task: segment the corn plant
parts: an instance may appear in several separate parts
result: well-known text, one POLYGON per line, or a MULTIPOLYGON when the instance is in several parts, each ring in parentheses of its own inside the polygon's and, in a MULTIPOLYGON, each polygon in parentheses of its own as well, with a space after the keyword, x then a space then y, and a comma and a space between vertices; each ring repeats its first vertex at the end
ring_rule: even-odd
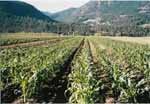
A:
POLYGON ((99 82, 95 79, 92 77, 93 73, 93 71, 91 69, 89 57, 89 50, 84 47, 79 55, 78 54, 73 62, 72 68, 72 72, 69 74, 68 79, 69 83, 68 86, 68 90, 66 91, 69 91, 71 95, 69 99, 70 104, 71 103, 75 103, 84 104, 92 103, 96 102, 94 100, 96 96, 98 93, 99 89, 98 84, 99 86, 99 82))
POLYGON ((131 43, 121 42, 108 39, 103 39, 97 38, 99 39, 93 39, 93 42, 98 49, 99 47, 98 54, 99 52, 99 57, 101 64, 101 68, 102 66, 104 70, 106 70, 109 76, 109 78, 108 80, 112 81, 112 87, 113 93, 117 98, 119 102, 137 102, 140 100, 136 99, 145 92, 149 92, 149 80, 146 79, 149 79, 149 62, 148 57, 149 57, 148 53, 150 49, 148 45, 133 44, 131 43), (102 49, 100 48, 98 44, 100 44, 104 46, 106 48, 102 49), (115 94, 116 92, 117 94, 117 95, 115 94))
MULTIPOLYGON (((56 43, 58 44, 53 46, 39 47, 32 47, 22 48, 10 49, 6 49, 2 50, 2 53, 0 57, 1 67, 0 69, 4 69, 8 70, 11 80, 9 83, 12 84, 12 83, 20 85, 22 93, 23 101, 26 102, 28 98, 30 98, 38 92, 44 81, 49 79, 55 77, 55 73, 61 70, 61 65, 63 65, 65 61, 69 56, 74 49, 78 46, 81 40, 82 39, 76 38, 75 40, 69 39, 71 40, 66 40, 60 43, 56 43), (7 53, 8 55, 8 56, 6 55, 7 53)), ((8 83, 5 83, 3 78, 2 81, 4 84, 4 88, 6 88, 8 83)), ((6 75, 2 75, 3 77, 6 75)))

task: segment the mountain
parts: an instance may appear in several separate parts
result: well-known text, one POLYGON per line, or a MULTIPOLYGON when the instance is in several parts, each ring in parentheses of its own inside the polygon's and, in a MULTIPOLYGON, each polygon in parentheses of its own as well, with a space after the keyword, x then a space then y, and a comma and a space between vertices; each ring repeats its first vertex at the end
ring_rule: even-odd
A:
POLYGON ((76 11, 78 9, 76 8, 70 8, 56 13, 50 15, 52 16, 49 16, 55 20, 63 22, 72 22, 71 19, 72 21, 73 17, 72 13, 76 11))
POLYGON ((1 16, 16 16, 29 17, 38 19, 42 20, 55 21, 51 19, 49 17, 45 15, 40 11, 38 10, 33 6, 29 4, 23 2, 17 1, 0 1, 0 12, 1 16))
POLYGON ((46 11, 45 11, 42 13, 49 17, 54 14, 46 11))
POLYGON ((107 33, 107 35, 122 35, 127 36, 125 35, 132 36, 150 36, 150 1, 91 1, 82 6, 78 8, 71 8, 57 13, 51 14, 39 11, 33 6, 24 2, 16 1, 0 1, 0 32, 52 32, 62 34, 81 34, 85 35, 89 34, 93 34, 97 32, 107 33))
MULTIPOLYGON (((38 10, 33 6, 24 2, 16 1, 0 1, 0 33, 5 33, 26 32, 51 32, 61 34, 69 34, 67 35, 73 34, 74 31, 76 31, 78 35, 79 34, 83 33, 83 34, 88 31, 88 26, 84 25, 80 25, 76 24, 72 25, 63 23, 52 19, 48 16, 52 15, 47 12, 42 12, 38 10), (79 27, 85 28, 84 30, 79 27)), ((67 16, 67 13, 66 14, 67 16)))
POLYGON ((139 19, 137 18, 140 17, 140 19, 147 18, 146 21, 150 21, 149 16, 150 18, 150 1, 91 1, 87 3, 79 8, 74 9, 70 9, 60 12, 57 13, 52 15, 51 18, 52 18, 59 21, 66 22, 83 22, 81 23, 94 22, 100 21, 104 24, 106 24, 110 22, 122 21, 126 22, 127 19, 130 19, 132 22, 133 17, 135 17, 135 19, 139 19))
POLYGON ((112 35, 126 35, 133 36, 150 35, 150 1, 104 1, 92 0, 82 6, 78 8, 65 10, 61 12, 56 13, 50 16, 52 19, 63 22, 68 23, 80 23, 85 24, 91 26, 91 29, 96 32, 100 31, 101 32, 108 33, 112 35))
POLYGON ((0 27, 0 32, 33 32, 56 32, 56 30, 58 22, 52 19, 48 16, 47 16, 43 13, 37 9, 33 6, 24 2, 16 1, 0 1, 0 23, 1 29, 0 27))

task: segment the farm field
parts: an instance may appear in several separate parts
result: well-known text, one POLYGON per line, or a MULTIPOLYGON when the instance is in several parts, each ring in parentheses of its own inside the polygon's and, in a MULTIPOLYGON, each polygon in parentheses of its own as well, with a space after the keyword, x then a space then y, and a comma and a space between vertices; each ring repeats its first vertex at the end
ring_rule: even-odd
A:
POLYGON ((0 64, 1 78, 0 82, 1 100, 2 103, 27 103, 25 102, 34 103, 68 103, 88 104, 99 103, 111 103, 115 102, 120 103, 150 103, 150 43, 143 44, 143 41, 139 44, 135 42, 121 41, 117 39, 115 40, 111 38, 107 37, 89 36, 74 36, 76 37, 67 36, 63 37, 45 34, 44 35, 36 34, 31 35, 31 34, 24 36, 24 32, 22 36, 15 38, 15 35, 1 35, 0 40, 0 64))
POLYGON ((150 44, 150 37, 110 37, 106 36, 105 38, 109 38, 114 40, 118 40, 122 41, 135 43, 144 44, 150 44))
POLYGON ((51 34, 45 33, 33 33, 35 34, 31 33, 14 33, 16 34, 10 33, 4 33, 2 34, 1 32, 0 37, 0 46, 9 45, 14 44, 27 43, 32 42, 43 41, 52 39, 56 39, 57 35, 56 34, 52 34, 51 32, 51 34))

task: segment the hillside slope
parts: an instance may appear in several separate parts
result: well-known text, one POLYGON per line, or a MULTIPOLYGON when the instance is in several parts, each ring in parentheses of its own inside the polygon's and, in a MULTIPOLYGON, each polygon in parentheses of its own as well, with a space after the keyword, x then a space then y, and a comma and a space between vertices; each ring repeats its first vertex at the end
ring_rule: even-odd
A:
POLYGON ((34 7, 34 6, 31 5, 23 2, 17 1, 0 1, 0 23, 1 29, 0 27, 0 32, 33 32, 56 32, 56 25, 54 25, 58 22, 45 15, 34 7))
POLYGON ((149 22, 150 20, 150 1, 91 1, 87 3, 79 8, 74 9, 70 9, 60 12, 57 13, 52 15, 51 17, 56 20, 64 22, 83 22, 85 23, 89 21, 90 22, 95 22, 100 21, 104 23, 104 22, 108 22, 125 21, 125 23, 127 19, 133 20, 134 19, 135 23, 140 17, 142 23, 143 22, 149 22))
POLYGON ((45 15, 34 7, 34 6, 31 5, 23 2, 15 1, 0 1, 0 15, 3 16, 16 16, 29 17, 38 19, 43 20, 44 20, 55 21, 49 18, 49 17, 45 15))
POLYGON ((70 8, 65 10, 64 10, 60 12, 55 13, 50 15, 50 17, 54 19, 55 20, 68 23, 68 22, 72 22, 72 18, 73 20, 74 18, 72 15, 72 13, 76 11, 78 9, 76 8, 70 8))
POLYGON ((92 26, 95 31, 101 31, 108 32, 112 34, 117 33, 124 35, 129 34, 129 35, 132 34, 132 35, 136 34, 141 35, 139 34, 145 35, 150 34, 150 1, 91 1, 87 3, 79 8, 72 10, 69 9, 52 15, 51 18, 53 18, 55 20, 68 23, 81 23, 86 24, 92 26))

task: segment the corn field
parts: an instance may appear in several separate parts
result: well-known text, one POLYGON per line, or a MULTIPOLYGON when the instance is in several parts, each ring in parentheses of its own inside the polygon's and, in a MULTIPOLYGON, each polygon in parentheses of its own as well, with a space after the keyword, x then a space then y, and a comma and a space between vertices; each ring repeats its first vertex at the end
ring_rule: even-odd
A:
POLYGON ((94 36, 83 37, 79 36, 75 37, 59 37, 51 36, 47 38, 39 38, 35 37, 31 39, 32 38, 14 38, 12 39, 8 37, 0 39, 0 66, 1 78, 0 82, 1 100, 2 103, 44 103, 68 103, 86 104, 103 103, 150 103, 150 44, 143 44, 127 42, 120 41, 102 37, 94 36))

